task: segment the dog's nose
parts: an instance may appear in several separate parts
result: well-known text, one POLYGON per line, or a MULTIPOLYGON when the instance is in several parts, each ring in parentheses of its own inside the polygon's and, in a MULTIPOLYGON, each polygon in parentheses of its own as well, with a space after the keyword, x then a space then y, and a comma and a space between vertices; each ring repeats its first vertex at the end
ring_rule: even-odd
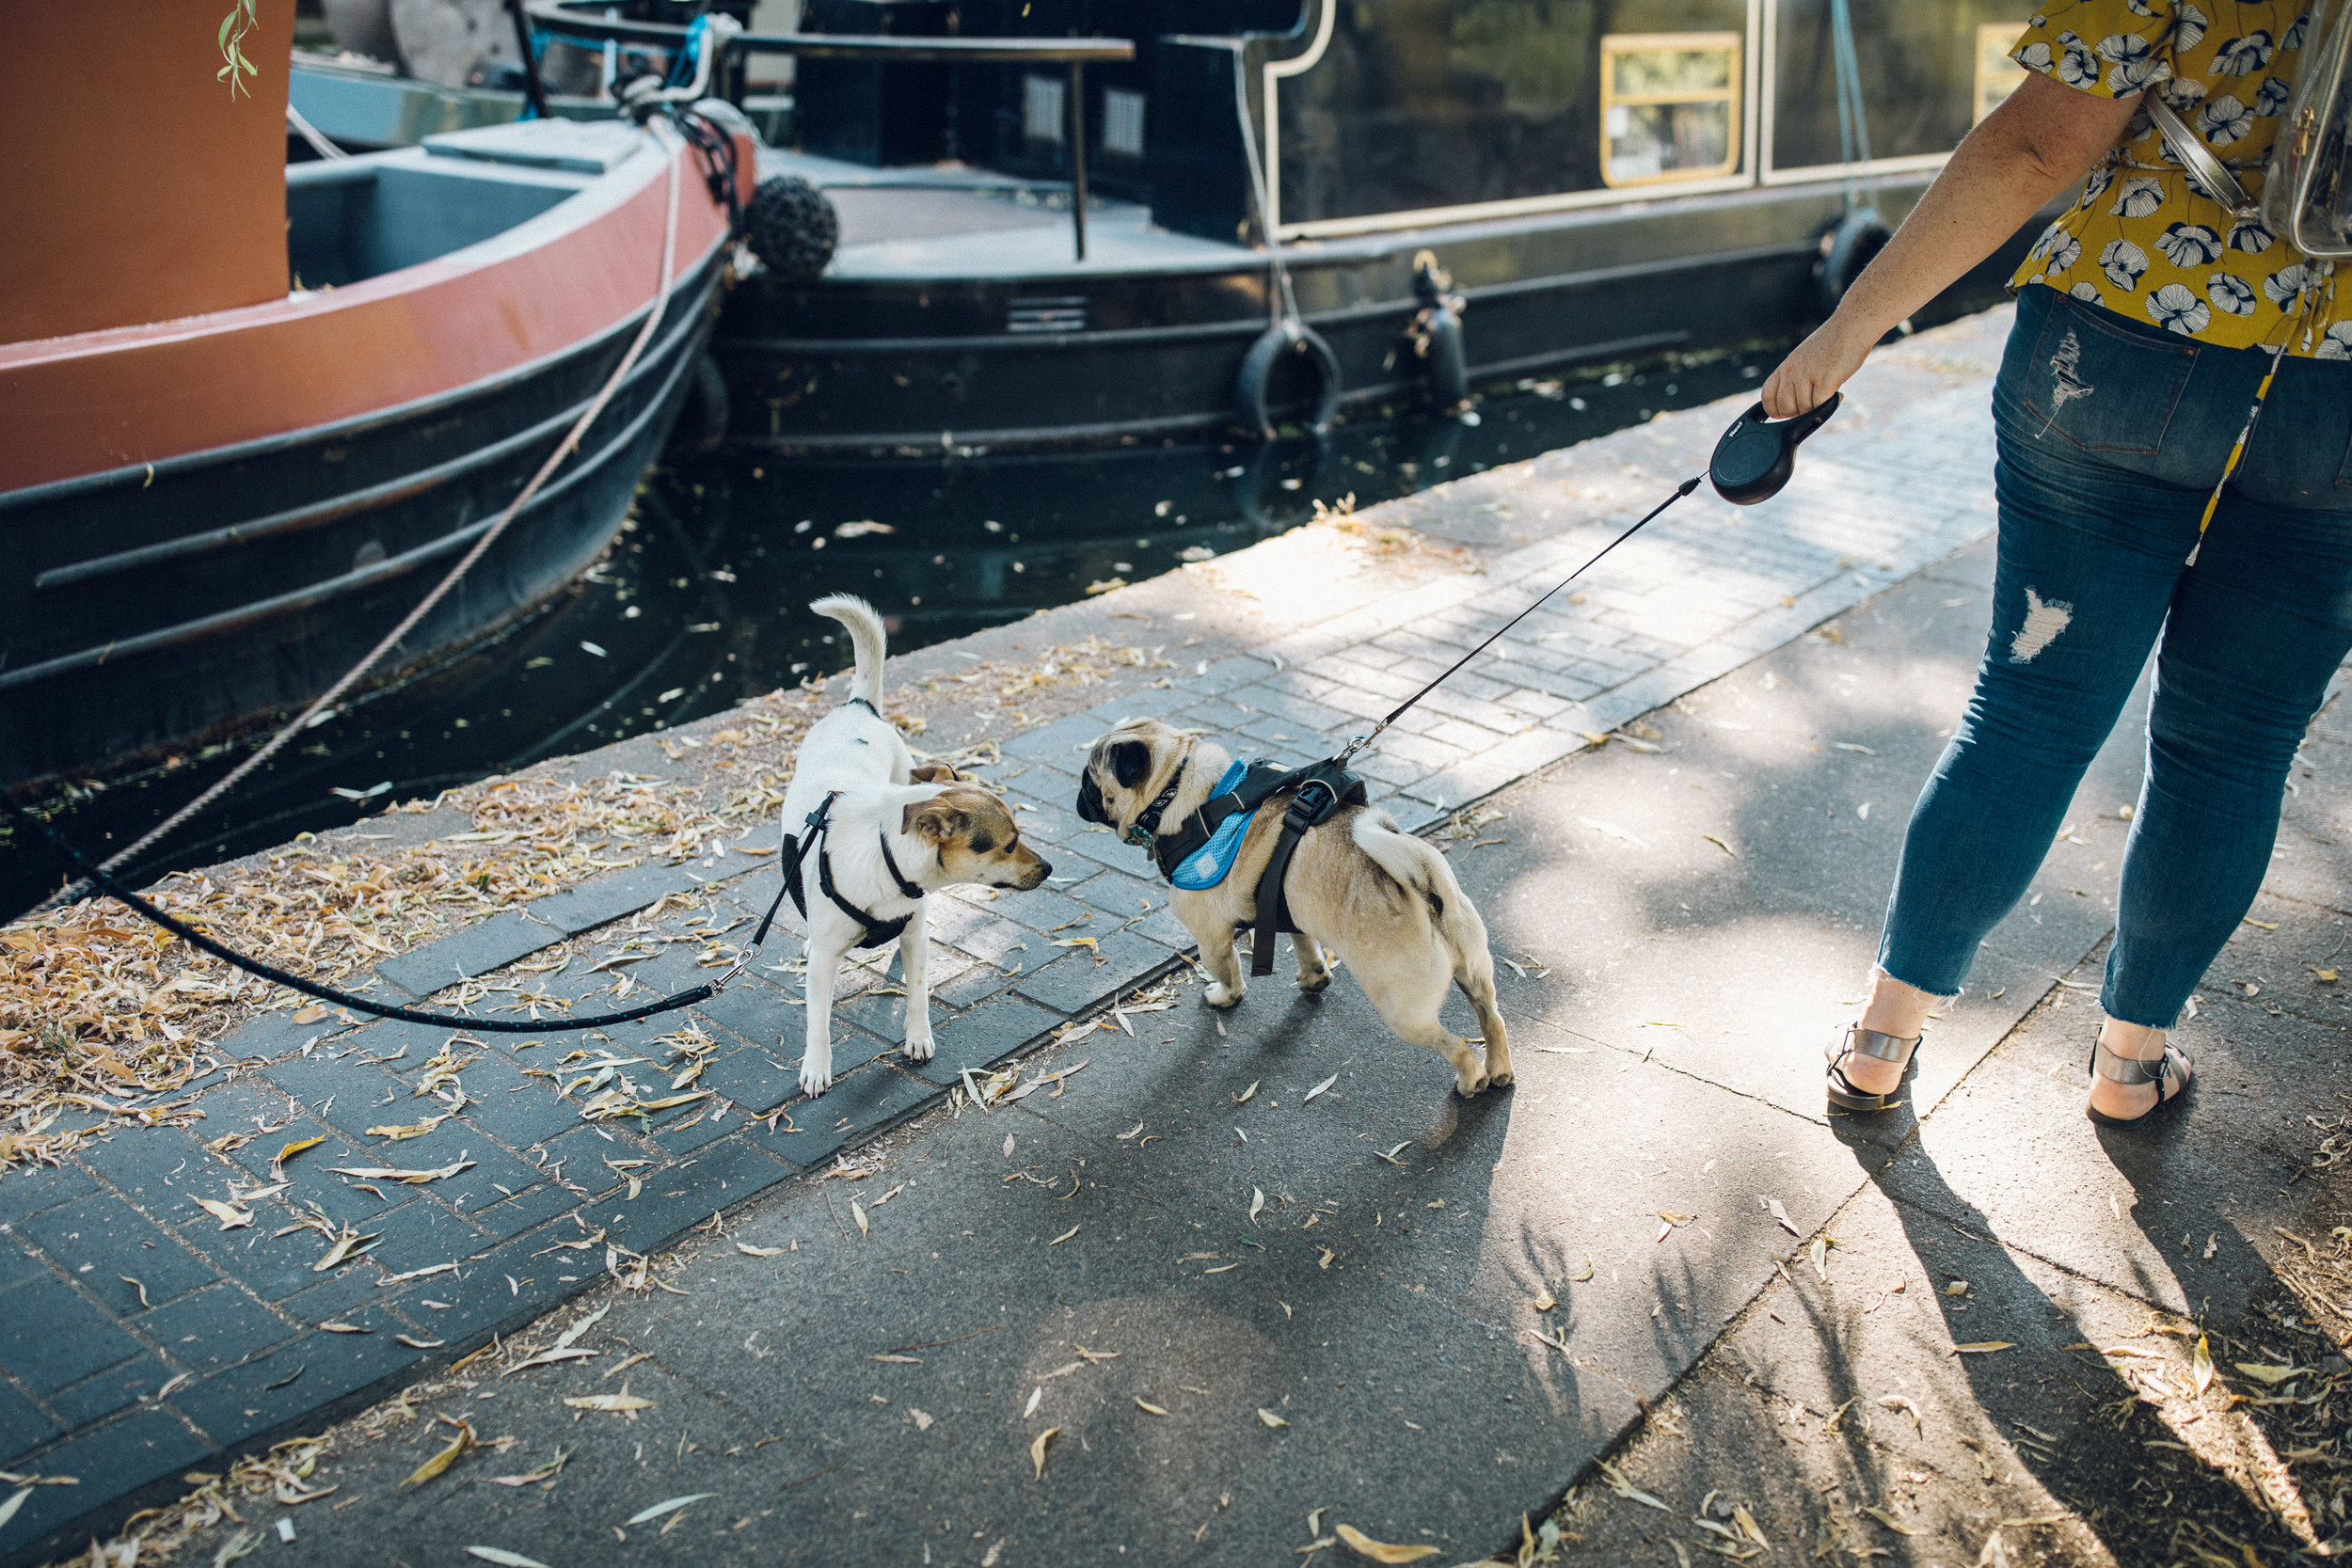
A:
POLYGON ((1100 791, 1090 771, 1082 776, 1075 807, 1077 814, 1083 821, 1107 826, 1100 791))
POLYGON ((1040 859, 1032 879, 1027 885, 1031 890, 1041 884, 1051 877, 1053 868, 1051 863, 1040 859))

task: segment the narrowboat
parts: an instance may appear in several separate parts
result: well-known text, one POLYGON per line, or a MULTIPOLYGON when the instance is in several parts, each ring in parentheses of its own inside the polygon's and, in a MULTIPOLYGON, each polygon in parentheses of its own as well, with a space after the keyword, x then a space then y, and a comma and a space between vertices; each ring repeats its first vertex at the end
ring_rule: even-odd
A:
MULTIPOLYGON (((534 608, 599 556, 623 522, 643 471, 663 445, 702 358, 730 249, 730 209, 697 147, 628 121, 544 120, 430 136, 420 148, 286 166, 282 139, 288 8, 264 7, 246 55, 277 65, 236 100, 185 47, 184 27, 93 54, 72 18, 41 12, 28 42, 45 87, 0 111, 14 153, 9 210, 50 214, 0 249, 0 786, 192 750, 298 712, 385 638, 489 529, 608 383, 654 310, 659 326, 571 453, 469 571, 372 675, 383 681, 447 657, 534 608), (141 113, 95 112, 128 96, 141 113)), ((749 176, 749 138, 734 145, 749 176)))
MULTIPOLYGON (((2021 77, 2006 55, 2023 13, 2006 0, 809 0, 794 33, 747 32, 735 48, 798 55, 796 147, 761 153, 763 176, 800 194, 752 229, 767 267, 731 294, 714 339, 739 444, 781 452, 954 452, 1314 426, 1343 410, 1425 396, 1454 406, 1479 382, 1800 331, 1825 314, 1964 135, 2021 77), (1028 58, 967 52, 1027 40, 1028 58)), ((661 23, 601 20, 597 5, 532 0, 533 24, 656 47, 661 23)), ((1988 293, 2027 243, 2021 233, 1957 290, 1988 293)))

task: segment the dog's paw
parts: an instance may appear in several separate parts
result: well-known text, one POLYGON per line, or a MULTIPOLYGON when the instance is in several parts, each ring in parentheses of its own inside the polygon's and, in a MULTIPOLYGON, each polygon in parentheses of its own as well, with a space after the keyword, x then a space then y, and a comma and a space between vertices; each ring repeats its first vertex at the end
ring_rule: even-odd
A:
POLYGON ((932 1058, 935 1049, 935 1043, 932 1036, 927 1033, 917 1037, 911 1035, 904 1043, 904 1054, 910 1059, 915 1061, 927 1061, 932 1058))
POLYGON ((1488 1087, 1502 1088, 1511 1086, 1515 1081, 1515 1074, 1510 1069, 1506 1068, 1490 1073, 1487 1080, 1488 1087))
POLYGON ((1297 983, 1300 991, 1310 994, 1319 993, 1329 987, 1333 976, 1327 969, 1312 976, 1301 976, 1297 983))
POLYGON ((1472 1098, 1488 1086, 1490 1080, 1483 1069, 1469 1076, 1457 1072, 1456 1092, 1466 1099, 1472 1098))
POLYGON ((804 1062, 799 1075, 800 1086, 803 1093, 813 1096, 820 1095, 831 1086, 832 1077, 829 1061, 819 1065, 804 1062))
POLYGON ((1212 981, 1204 988, 1203 1000, 1208 1006, 1221 1010, 1235 1006, 1241 999, 1243 992, 1239 988, 1230 990, 1219 982, 1212 981))

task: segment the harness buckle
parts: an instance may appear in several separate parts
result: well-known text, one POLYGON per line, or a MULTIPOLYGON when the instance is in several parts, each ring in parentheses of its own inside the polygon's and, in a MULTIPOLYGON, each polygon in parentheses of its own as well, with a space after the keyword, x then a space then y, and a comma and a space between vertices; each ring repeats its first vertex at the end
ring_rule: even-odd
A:
POLYGON ((1122 836, 1125 842, 1151 851, 1156 851, 1157 835, 1138 820, 1130 824, 1124 831, 1122 836))

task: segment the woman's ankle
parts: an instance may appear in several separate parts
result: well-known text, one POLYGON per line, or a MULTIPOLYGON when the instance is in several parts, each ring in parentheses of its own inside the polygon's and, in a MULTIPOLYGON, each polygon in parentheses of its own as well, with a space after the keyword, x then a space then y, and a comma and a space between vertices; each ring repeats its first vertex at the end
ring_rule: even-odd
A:
POLYGON ((2155 1060, 2163 1055, 2165 1037, 2164 1029, 2130 1023, 2108 1017, 2103 1023, 2098 1037, 2100 1045, 2113 1054, 2142 1060, 2155 1060))
POLYGON ((1896 979, 1880 970, 1872 971, 1871 987, 1859 1019, 1860 1027, 1904 1039, 1918 1036, 1934 1008, 1944 1000, 1896 979))

